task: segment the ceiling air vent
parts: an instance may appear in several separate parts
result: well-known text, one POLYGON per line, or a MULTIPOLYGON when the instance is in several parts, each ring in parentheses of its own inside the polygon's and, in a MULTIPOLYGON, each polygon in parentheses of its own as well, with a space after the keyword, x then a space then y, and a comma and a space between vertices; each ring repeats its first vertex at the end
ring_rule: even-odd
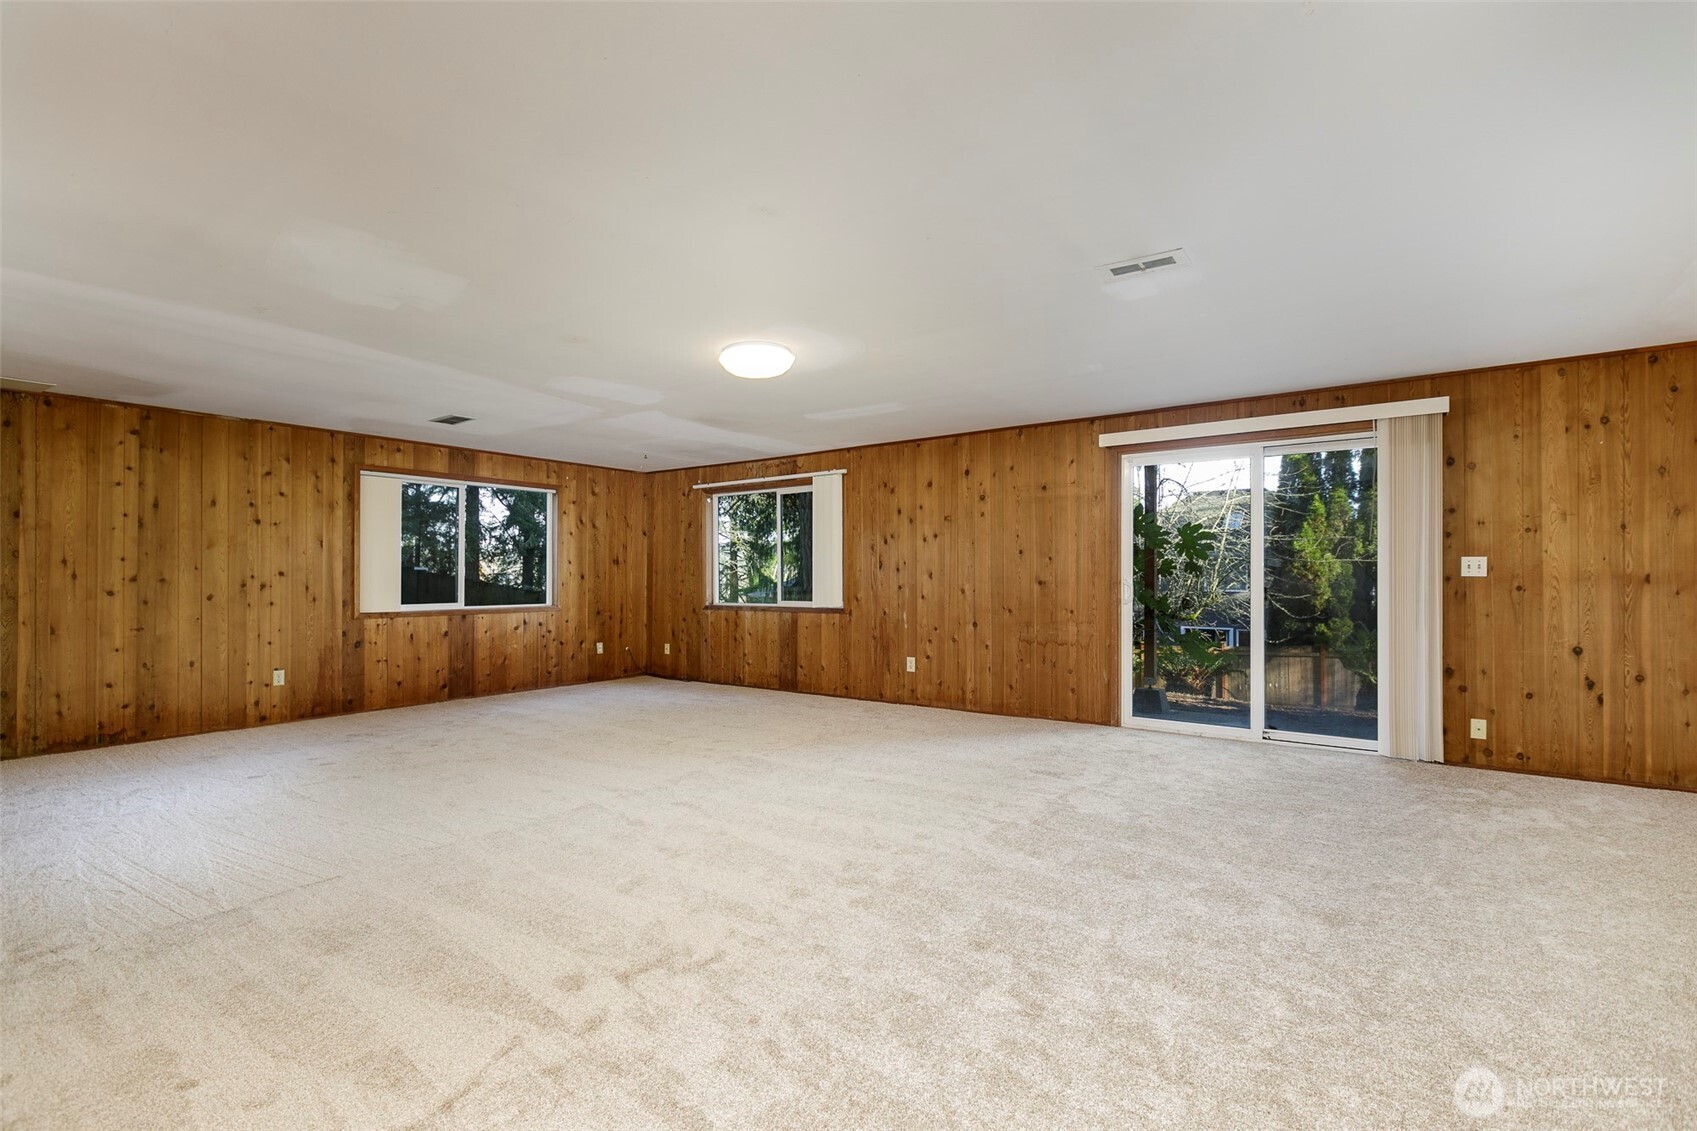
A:
POLYGON ((1188 262, 1188 257, 1182 248, 1143 256, 1105 266, 1110 278, 1117 279, 1178 265, 1188 262))
POLYGON ((437 423, 450 426, 462 424, 473 419, 462 415, 449 414, 430 419, 432 423, 437 423))

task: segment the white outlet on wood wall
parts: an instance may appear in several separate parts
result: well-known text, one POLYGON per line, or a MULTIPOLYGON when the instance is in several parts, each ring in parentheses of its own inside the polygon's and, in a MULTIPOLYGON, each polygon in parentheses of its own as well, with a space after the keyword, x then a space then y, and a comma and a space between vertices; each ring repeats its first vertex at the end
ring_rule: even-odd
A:
POLYGON ((272 676, 272 686, 280 687, 285 685, 285 669, 273 669, 272 676))
POLYGON ((914 657, 910 656, 906 658, 906 671, 910 673, 916 672, 916 658, 914 657))
POLYGON ((595 645, 595 651, 597 655, 603 654, 604 651, 603 642, 597 641, 595 645))
POLYGON ((1473 739, 1486 739, 1488 730, 1487 721, 1483 719, 1470 719, 1470 737, 1473 739))

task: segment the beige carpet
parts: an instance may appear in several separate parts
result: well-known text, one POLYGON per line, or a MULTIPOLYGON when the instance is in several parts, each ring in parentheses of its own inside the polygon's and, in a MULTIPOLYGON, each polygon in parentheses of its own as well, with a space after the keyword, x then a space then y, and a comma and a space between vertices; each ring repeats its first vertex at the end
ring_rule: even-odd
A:
POLYGON ((11 762, 3 766, 4 1121, 14 1127, 1199 1127, 1692 1126, 1697 1123, 1697 796, 1393 762, 1373 758, 640 679, 11 762), (1466 1102, 1502 1111, 1478 1124, 1456 1102, 1457 1077, 1477 1065, 1466 1102))

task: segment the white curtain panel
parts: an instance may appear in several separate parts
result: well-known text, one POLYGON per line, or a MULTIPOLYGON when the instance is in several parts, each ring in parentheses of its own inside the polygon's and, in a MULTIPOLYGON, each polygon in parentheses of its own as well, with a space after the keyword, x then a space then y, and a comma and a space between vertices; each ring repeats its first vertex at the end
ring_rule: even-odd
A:
POLYGON ((1384 574, 1381 599, 1388 603, 1388 634, 1381 642, 1382 753, 1390 756, 1439 762, 1443 761, 1442 692, 1442 414, 1430 414, 1379 420, 1381 479, 1381 561, 1384 574))

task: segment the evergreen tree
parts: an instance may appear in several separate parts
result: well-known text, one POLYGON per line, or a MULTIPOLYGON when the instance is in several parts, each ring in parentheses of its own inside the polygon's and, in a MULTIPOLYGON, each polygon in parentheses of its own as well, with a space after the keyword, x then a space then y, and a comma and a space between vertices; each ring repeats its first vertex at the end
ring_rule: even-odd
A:
POLYGON ((1266 494, 1267 526, 1267 642, 1270 648, 1285 645, 1314 648, 1337 657, 1363 680, 1358 706, 1369 706, 1376 691, 1377 629, 1377 495, 1376 450, 1369 448, 1358 454, 1350 450, 1289 454, 1280 458, 1277 487, 1266 494))

